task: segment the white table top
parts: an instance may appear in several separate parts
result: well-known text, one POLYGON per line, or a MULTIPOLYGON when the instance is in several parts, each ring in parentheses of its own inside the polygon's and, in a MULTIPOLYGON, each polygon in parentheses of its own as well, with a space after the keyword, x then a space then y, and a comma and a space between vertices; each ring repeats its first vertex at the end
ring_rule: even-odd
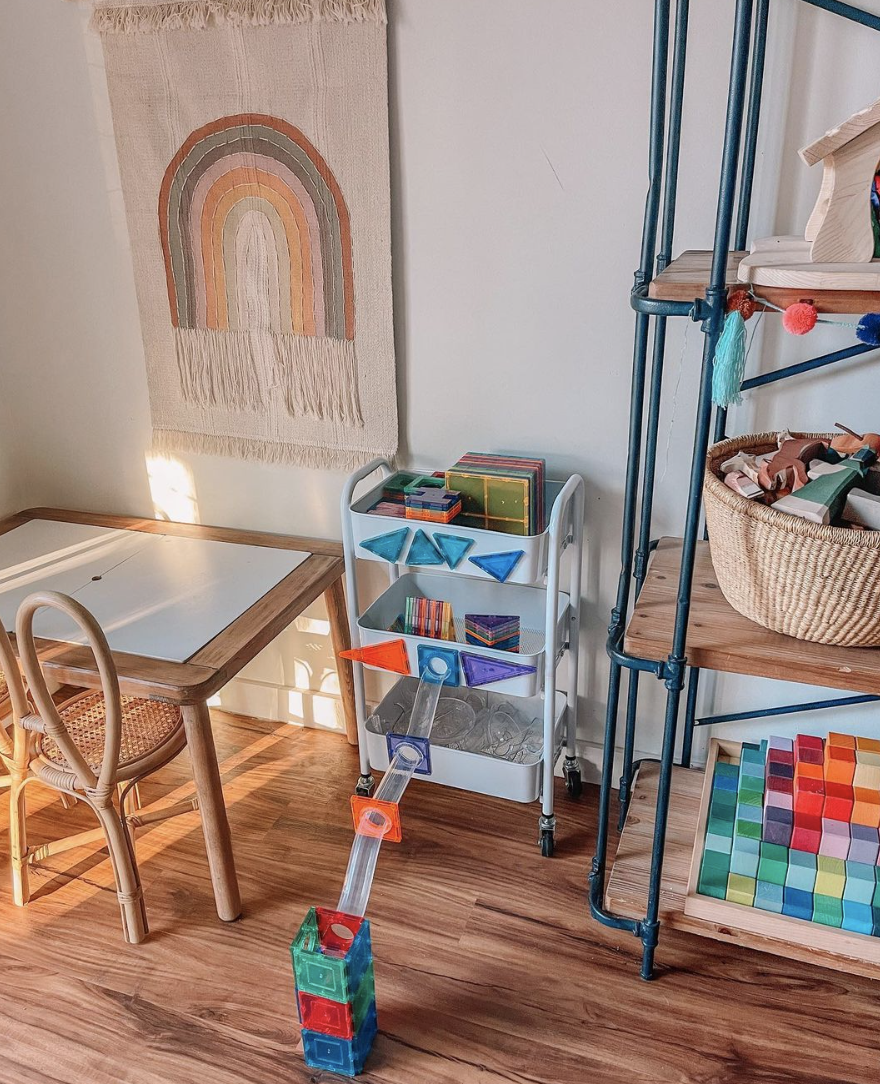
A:
MULTIPOLYGON (((112 650, 179 662, 187 660, 310 556, 304 552, 46 520, 31 520, 0 536, 0 621, 12 632, 18 607, 25 597, 36 590, 55 590, 73 596, 91 611, 103 628, 112 650)), ((66 642, 83 642, 68 618, 52 610, 39 613, 34 626, 38 636, 66 642)))

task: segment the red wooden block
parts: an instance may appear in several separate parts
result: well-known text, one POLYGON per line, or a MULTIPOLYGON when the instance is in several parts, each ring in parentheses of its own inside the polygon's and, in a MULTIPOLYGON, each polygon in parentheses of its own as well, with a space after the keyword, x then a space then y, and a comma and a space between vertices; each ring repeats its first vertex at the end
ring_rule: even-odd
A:
POLYGON ((814 750, 823 751, 825 743, 821 737, 809 735, 799 734, 794 741, 794 751, 796 759, 800 759, 804 750, 814 750))
POLYGON ((852 787, 841 783, 831 782, 826 782, 823 815, 824 819, 846 822, 851 820, 854 802, 854 793, 852 787))
POLYGON ((796 790, 794 795, 793 806, 796 815, 803 815, 811 817, 822 818, 824 807, 824 794, 820 793, 814 793, 796 790))
POLYGON ((822 830, 822 823, 821 816, 806 815, 795 812, 795 815, 791 841, 791 849, 818 854, 822 830))
POLYGON ((793 795, 793 779, 774 776, 769 776, 766 781, 766 789, 790 795, 793 795))
POLYGON ((811 776, 796 775, 794 781, 794 794, 801 792, 803 793, 820 794, 824 793, 825 787, 824 778, 811 776))
POLYGON ((868 788, 854 787, 854 803, 851 817, 852 823, 880 828, 880 792, 868 788))
POLYGON ((768 748, 766 759, 768 763, 776 763, 793 764, 793 752, 786 750, 768 748))

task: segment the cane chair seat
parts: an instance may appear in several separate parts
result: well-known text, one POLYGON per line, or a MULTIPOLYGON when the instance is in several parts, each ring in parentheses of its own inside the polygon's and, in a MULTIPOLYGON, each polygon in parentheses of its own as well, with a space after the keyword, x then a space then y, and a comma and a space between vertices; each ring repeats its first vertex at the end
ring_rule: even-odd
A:
MULTIPOLYGON (((120 774, 124 775, 126 769, 152 755, 180 734, 182 726, 182 714, 179 707, 158 701, 121 695, 122 723, 119 763, 120 774)), ((104 753, 105 729, 105 702, 103 692, 91 692, 79 696, 58 710, 71 738, 93 771, 99 772, 104 753)), ((50 735, 40 737, 39 751, 43 759, 60 768, 70 770, 64 755, 50 735)))

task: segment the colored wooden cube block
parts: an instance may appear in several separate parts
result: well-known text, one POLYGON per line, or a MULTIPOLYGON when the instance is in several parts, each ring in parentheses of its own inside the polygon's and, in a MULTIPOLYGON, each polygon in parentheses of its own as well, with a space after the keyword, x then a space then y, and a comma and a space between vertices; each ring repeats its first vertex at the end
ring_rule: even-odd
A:
POLYGON ((837 732, 829 732, 826 739, 826 748, 829 746, 841 748, 855 749, 857 746, 857 740, 855 736, 837 732))
POLYGON ((793 742, 791 738, 776 736, 771 736, 768 740, 768 748, 772 751, 777 751, 782 750, 793 754, 793 742))
POLYGON ((766 791, 783 794, 789 796, 793 796, 793 779, 772 776, 766 779, 766 791))
POLYGON ((821 817, 795 813, 791 845, 791 850, 807 851, 817 855, 820 846, 822 830, 822 822, 821 817))
POLYGON ((846 878, 845 862, 843 860, 823 855, 817 855, 817 871, 815 889, 815 894, 830 897, 842 898, 844 890, 846 878))
POLYGON ((732 839, 730 835, 718 835, 707 831, 705 846, 706 850, 721 854, 729 855, 731 853, 732 839))
POLYGON ((767 777, 793 779, 795 770, 793 763, 775 762, 770 762, 767 768, 767 777))
POLYGON ((850 825, 845 822, 822 818, 822 834, 819 847, 819 855, 841 859, 848 858, 851 844, 850 831, 850 825))
POLYGON ((744 763, 757 763, 762 762, 763 757, 760 745, 752 742, 743 742, 740 751, 740 766, 744 763))
POLYGON ((740 796, 746 793, 750 793, 762 795, 765 789, 763 772, 760 776, 754 775, 741 775, 739 781, 738 792, 740 796))
POLYGON ((735 816, 734 810, 726 811, 723 815, 710 810, 707 822, 707 832, 718 835, 724 835, 728 837, 733 835, 735 816))
POLYGON ((812 894, 814 890, 817 870, 817 856, 808 852, 789 850, 789 862, 786 874, 786 887, 794 888, 812 894))
POLYGON ((372 1005, 363 1023, 353 1039, 349 1040, 304 1029, 301 1034, 305 1061, 309 1066, 348 1076, 356 1076, 362 1072, 377 1032, 377 1021, 375 1005, 372 1005))
POLYGON ((735 831, 735 835, 742 836, 755 840, 760 840, 762 835, 762 821, 755 822, 737 817, 735 831))
POLYGON ((698 882, 698 893, 720 899, 725 899, 726 895, 730 861, 729 856, 710 851, 704 851, 698 882))
POLYGON ((713 777, 713 792, 721 791, 726 792, 736 793, 737 789, 738 776, 720 775, 716 771, 713 777))
POLYGON ((825 742, 821 737, 803 734, 798 734, 794 740, 794 754, 796 760, 801 760, 809 755, 813 755, 817 752, 821 754, 824 750, 825 742))
POLYGON ((763 806, 763 792, 749 789, 743 790, 738 791, 738 806, 750 806, 760 808, 763 806))
POLYGON ((714 778, 726 777, 727 778, 737 779, 739 774, 739 767, 737 763, 720 759, 716 761, 714 773, 714 778))
POLYGON ((784 886, 788 865, 788 847, 764 841, 761 845, 758 873, 758 880, 784 886))
POLYGON ((763 808, 762 804, 738 803, 736 810, 736 816, 738 820, 748 821, 760 824, 763 820, 763 808))
POLYGON ((860 902, 844 899, 842 903, 842 916, 841 927, 850 931, 870 935, 873 931, 873 912, 871 907, 860 902))
POLYGON ((839 746, 827 746, 824 767, 824 774, 826 782, 835 782, 851 786, 855 767, 855 749, 839 746))
MULTIPOLYGON (((731 854, 729 872, 752 878, 757 878, 759 858, 757 851, 750 852, 734 847, 731 854)), ((750 843, 759 843, 754 840, 746 840, 750 843)))
POLYGON ((875 866, 856 861, 846 861, 845 866, 846 881, 844 888, 843 898, 868 905, 872 903, 876 885, 875 866))
POLYGON ((790 845, 793 826, 793 815, 791 810, 779 808, 772 806, 768 806, 764 809, 763 832, 763 838, 766 842, 779 845, 786 848, 790 845))
POLYGON ((809 921, 813 918, 813 893, 786 885, 784 889, 783 902, 783 914, 809 921))
POLYGON ((778 883, 765 881, 757 879, 754 900, 754 907, 781 914, 783 907, 783 886, 778 883))
POLYGON ((880 739, 861 737, 855 737, 855 747, 859 754, 867 752, 880 755, 880 739))
POLYGON ((813 921, 825 925, 839 928, 842 923, 843 914, 842 899, 818 893, 814 893, 813 900, 813 921))
POLYGON ((872 751, 862 751, 860 748, 856 753, 856 763, 876 766, 880 765, 880 753, 872 751))
POLYGON ((857 759, 854 772, 853 781, 854 788, 858 787, 876 790, 880 790, 880 767, 865 763, 857 759))
POLYGON ((793 801, 793 808, 796 815, 801 815, 818 818, 822 818, 824 806, 824 795, 821 793, 815 793, 801 790, 799 793, 796 785, 793 801))
POLYGON ((851 819, 853 823, 861 824, 880 828, 880 792, 875 790, 861 787, 854 787, 854 804, 851 819))
POLYGON ((728 881, 726 900, 748 906, 753 906, 756 886, 755 878, 730 873, 728 881))
POLYGON ((851 818, 854 801, 853 788, 845 784, 826 781, 823 811, 823 817, 830 820, 843 821, 848 822, 851 818))
POLYGON ((807 779, 824 780, 824 771, 823 764, 817 764, 810 762, 796 761, 794 769, 794 779, 807 779))
POLYGON ((775 807, 789 810, 793 810, 793 798, 791 793, 785 794, 770 788, 765 793, 764 800, 765 808, 772 806, 775 807))
POLYGON ((737 792, 725 789, 713 789, 711 793, 710 802, 710 810, 720 815, 732 816, 737 803, 737 792))
POLYGON ((869 866, 875 866, 880 856, 880 832, 877 828, 853 823, 850 827, 851 834, 850 849, 847 856, 849 860, 865 864, 869 866))

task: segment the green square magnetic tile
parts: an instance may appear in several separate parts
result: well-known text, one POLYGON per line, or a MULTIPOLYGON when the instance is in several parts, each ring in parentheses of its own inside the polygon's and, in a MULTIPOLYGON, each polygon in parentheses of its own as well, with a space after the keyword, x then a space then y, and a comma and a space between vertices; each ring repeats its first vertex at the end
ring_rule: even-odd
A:
POLYGON ((839 928, 842 923, 843 911, 841 899, 816 893, 813 899, 813 921, 825 925, 839 928))
POLYGON ((753 906, 756 884, 755 878, 743 876, 735 873, 730 873, 728 880, 726 900, 748 906, 753 906))

